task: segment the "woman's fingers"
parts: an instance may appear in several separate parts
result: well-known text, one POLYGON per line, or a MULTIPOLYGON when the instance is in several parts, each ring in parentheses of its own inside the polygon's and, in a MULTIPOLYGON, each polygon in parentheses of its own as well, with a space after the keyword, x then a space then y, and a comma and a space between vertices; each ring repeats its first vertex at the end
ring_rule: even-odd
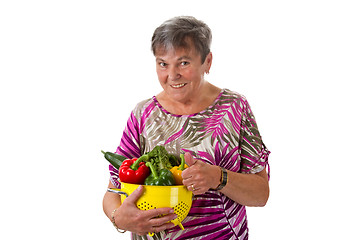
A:
POLYGON ((196 162, 182 172, 183 182, 184 186, 186 186, 188 190, 193 192, 196 195, 204 193, 209 189, 205 180, 207 178, 206 176, 207 174, 205 169, 207 164, 200 161, 196 161, 196 162))
MULTIPOLYGON (((174 220, 172 219, 176 218, 176 214, 172 214, 174 213, 174 209, 169 207, 165 208, 160 208, 152 209, 145 211, 140 212, 142 213, 144 218, 149 220, 154 218, 158 218, 157 223, 158 221, 158 226, 168 221, 170 221, 166 219, 174 220), (160 217, 163 216, 165 217, 160 217)), ((126 203, 128 204, 130 203, 136 205, 137 200, 139 199, 143 192, 143 187, 141 184, 135 191, 126 198, 124 202, 127 201, 126 203)))
POLYGON ((115 221, 118 227, 122 227, 124 229, 141 234, 149 232, 159 232, 165 230, 174 226, 170 221, 177 217, 173 208, 161 208, 146 210, 146 211, 138 209, 136 203, 144 191, 144 187, 140 185, 135 191, 126 198, 121 206, 117 212, 119 216, 115 221))
POLYGON ((153 209, 145 211, 146 214, 149 219, 149 223, 152 227, 156 227, 156 231, 162 231, 169 228, 174 226, 174 224, 168 222, 177 218, 177 216, 174 212, 174 208, 156 208, 158 209, 153 209))
POLYGON ((197 160, 193 158, 193 156, 188 152, 187 151, 184 155, 184 157, 185 161, 188 166, 189 167, 193 165, 197 162, 197 160))
POLYGON ((176 219, 177 215, 173 213, 175 211, 171 208, 160 208, 156 209, 152 209, 144 211, 140 210, 143 218, 143 222, 147 225, 143 227, 141 232, 143 233, 143 231, 150 232, 160 232, 170 228, 174 227, 174 224, 169 221, 176 219))
POLYGON ((186 186, 188 190, 193 192, 196 195, 202 194, 217 185, 219 181, 221 173, 218 166, 213 165, 203 162, 199 160, 195 160, 189 153, 185 153, 185 158, 187 162, 190 166, 184 170, 183 170, 182 174, 183 182, 184 186, 186 186))
POLYGON ((169 208, 165 207, 167 208, 161 208, 151 209, 144 212, 144 216, 148 217, 150 219, 161 216, 170 214, 174 213, 174 209, 173 208, 169 208))
POLYGON ((152 230, 153 229, 155 228, 156 229, 152 231, 154 232, 158 232, 163 231, 169 228, 174 227, 174 224, 169 221, 173 220, 177 218, 177 215, 175 214, 170 214, 168 215, 157 218, 152 219, 149 221, 151 225, 152 230))

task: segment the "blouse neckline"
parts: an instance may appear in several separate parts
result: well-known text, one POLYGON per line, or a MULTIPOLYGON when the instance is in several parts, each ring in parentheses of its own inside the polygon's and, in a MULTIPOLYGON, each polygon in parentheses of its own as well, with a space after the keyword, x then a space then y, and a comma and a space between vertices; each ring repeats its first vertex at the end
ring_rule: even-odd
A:
POLYGON ((155 105, 159 107, 161 111, 168 115, 170 115, 176 117, 191 117, 195 116, 199 114, 202 114, 208 111, 209 111, 214 108, 214 107, 217 103, 224 92, 225 90, 223 87, 220 92, 216 99, 214 100, 212 104, 211 104, 203 110, 197 113, 192 114, 188 115, 184 115, 174 114, 166 110, 160 103, 157 99, 156 96, 153 96, 152 98, 155 104, 155 105))

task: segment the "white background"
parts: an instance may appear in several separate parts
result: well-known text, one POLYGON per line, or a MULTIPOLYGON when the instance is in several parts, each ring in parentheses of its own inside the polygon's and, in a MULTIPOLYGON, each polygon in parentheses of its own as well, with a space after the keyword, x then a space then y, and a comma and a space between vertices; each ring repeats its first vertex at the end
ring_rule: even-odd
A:
POLYGON ((213 31, 213 64, 208 80, 218 86, 238 91, 247 97, 254 112, 264 141, 271 152, 271 196, 265 208, 248 208, 250 239, 360 239, 358 231, 359 201, 359 103, 358 88, 360 62, 359 7, 354 0, 322 1, 318 0, 284 1, 92 1, 69 0, 57 1, 14 1, 0 2, 0 49, 1 159, 0 178, 1 192, 0 217, 2 221, 0 239, 127 239, 127 234, 119 235, 102 212, 102 198, 108 182, 107 163, 99 150, 114 151, 118 144, 128 116, 137 102, 154 95, 161 90, 155 72, 155 62, 149 47, 153 29, 169 18, 179 15, 192 15, 206 22, 213 31))

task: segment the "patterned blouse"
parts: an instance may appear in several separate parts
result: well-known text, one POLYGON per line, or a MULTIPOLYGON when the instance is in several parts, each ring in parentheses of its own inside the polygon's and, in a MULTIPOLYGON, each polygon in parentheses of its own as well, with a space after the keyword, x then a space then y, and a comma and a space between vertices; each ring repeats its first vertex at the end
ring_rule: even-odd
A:
MULTIPOLYGON (((132 112, 116 152, 129 158, 138 157, 144 153, 150 151, 157 145, 164 145, 168 152, 177 156, 185 152, 189 152, 197 159, 207 163, 220 166, 234 172, 253 174, 261 171, 268 166, 268 157, 270 153, 263 143, 253 114, 245 97, 227 89, 222 89, 219 95, 211 106, 198 113, 190 115, 175 115, 170 113, 163 108, 155 97, 140 102, 132 112)), ((195 196, 189 213, 182 223, 185 229, 181 231, 178 226, 161 233, 155 235, 153 239, 248 239, 248 232, 246 212, 245 206, 238 204, 221 193, 214 190, 209 190, 204 194, 195 196)), ((117 170, 110 165, 110 180, 115 186, 119 187, 117 170)), ((133 239, 145 239, 138 236, 133 234, 133 239)))

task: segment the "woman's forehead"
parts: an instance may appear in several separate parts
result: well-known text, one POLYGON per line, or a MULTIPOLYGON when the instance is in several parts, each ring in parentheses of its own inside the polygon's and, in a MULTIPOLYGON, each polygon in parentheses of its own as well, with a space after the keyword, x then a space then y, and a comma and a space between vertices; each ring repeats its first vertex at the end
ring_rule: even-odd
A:
POLYGON ((156 52, 155 56, 157 59, 161 59, 166 60, 166 59, 185 60, 183 59, 193 60, 198 58, 200 62, 201 58, 201 57, 195 49, 181 48, 177 48, 167 49, 163 48, 156 52))
POLYGON ((155 56, 177 56, 181 55, 182 56, 189 56, 187 57, 198 55, 200 56, 199 52, 197 51, 196 50, 192 43, 191 45, 186 46, 182 47, 166 46, 161 46, 157 48, 156 47, 155 56))

